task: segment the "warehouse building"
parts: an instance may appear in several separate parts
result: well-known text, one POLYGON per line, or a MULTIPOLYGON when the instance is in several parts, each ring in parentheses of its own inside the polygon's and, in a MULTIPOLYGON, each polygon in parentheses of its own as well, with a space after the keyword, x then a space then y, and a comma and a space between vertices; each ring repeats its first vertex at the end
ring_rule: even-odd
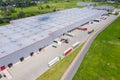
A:
POLYGON ((23 61, 25 57, 31 56, 35 53, 33 52, 41 51, 41 49, 51 44, 54 40, 55 39, 61 35, 68 32, 69 31, 76 28, 77 27, 83 24, 84 24, 89 21, 97 18, 106 13, 106 11, 102 10, 89 9, 85 8, 80 9, 78 8, 74 8, 70 9, 54 12, 41 15, 26 18, 10 21, 12 22, 8 25, 2 26, 0 28, 0 67, 3 66, 8 67, 12 67, 12 65, 19 61, 23 61))

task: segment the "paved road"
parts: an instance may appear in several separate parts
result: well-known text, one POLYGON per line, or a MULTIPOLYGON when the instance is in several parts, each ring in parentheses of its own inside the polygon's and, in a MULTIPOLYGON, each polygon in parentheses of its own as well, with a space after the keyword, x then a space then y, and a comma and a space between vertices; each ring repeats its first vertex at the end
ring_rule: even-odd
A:
POLYGON ((95 26, 101 26, 103 27, 99 27, 96 32, 93 33, 88 39, 79 53, 76 57, 68 68, 63 75, 61 79, 62 80, 72 80, 72 79, 74 76, 79 67, 79 65, 80 65, 82 61, 90 46, 92 42, 100 32, 104 30, 107 26, 113 22, 118 16, 112 16, 104 22, 103 21, 101 25, 101 21, 98 25, 95 26))

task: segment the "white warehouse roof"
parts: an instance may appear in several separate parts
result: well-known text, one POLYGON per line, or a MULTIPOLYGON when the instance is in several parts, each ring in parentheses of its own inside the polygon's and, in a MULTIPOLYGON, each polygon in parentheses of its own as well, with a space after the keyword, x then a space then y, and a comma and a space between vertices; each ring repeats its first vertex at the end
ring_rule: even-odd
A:
POLYGON ((47 37, 50 36, 49 34, 55 31, 63 28, 80 21, 83 21, 89 18, 89 19, 93 19, 94 16, 99 14, 103 14, 106 12, 102 10, 89 9, 85 8, 81 9, 75 8, 71 8, 73 9, 69 9, 55 12, 41 15, 25 18, 12 21, 11 22, 9 25, 1 26, 0 29, 0 58, 5 56, 14 52, 30 45, 47 37))
POLYGON ((107 10, 111 11, 114 11, 115 8, 112 6, 97 6, 95 7, 94 8, 94 9, 105 10, 109 11, 107 10))

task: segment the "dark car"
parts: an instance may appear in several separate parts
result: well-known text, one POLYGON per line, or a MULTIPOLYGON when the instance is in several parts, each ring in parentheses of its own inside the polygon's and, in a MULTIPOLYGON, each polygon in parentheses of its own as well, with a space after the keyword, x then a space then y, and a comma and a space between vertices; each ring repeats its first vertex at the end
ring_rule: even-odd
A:
POLYGON ((93 29, 89 31, 88 30, 88 34, 92 33, 93 31, 94 33, 94 29, 93 29))
POLYGON ((52 46, 52 47, 57 48, 57 46, 53 45, 52 46))

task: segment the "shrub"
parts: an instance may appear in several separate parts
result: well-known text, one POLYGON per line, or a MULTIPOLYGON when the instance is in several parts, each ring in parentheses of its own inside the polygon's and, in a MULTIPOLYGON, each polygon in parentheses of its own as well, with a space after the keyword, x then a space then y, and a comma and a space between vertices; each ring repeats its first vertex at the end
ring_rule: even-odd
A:
POLYGON ((120 12, 115 12, 114 15, 118 15, 119 13, 120 12))
POLYGON ((49 5, 45 5, 47 6, 45 7, 49 9, 51 7, 49 5))
POLYGON ((53 12, 56 12, 57 11, 55 7, 53 10, 53 12))
POLYGON ((20 11, 17 15, 18 18, 24 18, 25 17, 25 13, 22 11, 20 11))
POLYGON ((3 20, 4 19, 0 18, 0 24, 3 23, 3 20))
POLYGON ((11 7, 10 6, 9 10, 11 13, 15 13, 16 12, 15 8, 11 7))
POLYGON ((39 11, 40 10, 45 9, 41 6, 38 6, 39 11))
POLYGON ((4 23, 9 23, 10 20, 8 19, 4 19, 4 23))
POLYGON ((66 2, 70 2, 70 0, 66 0, 66 2))
POLYGON ((10 19, 8 18, 0 18, 0 24, 5 23, 9 23, 10 19))

